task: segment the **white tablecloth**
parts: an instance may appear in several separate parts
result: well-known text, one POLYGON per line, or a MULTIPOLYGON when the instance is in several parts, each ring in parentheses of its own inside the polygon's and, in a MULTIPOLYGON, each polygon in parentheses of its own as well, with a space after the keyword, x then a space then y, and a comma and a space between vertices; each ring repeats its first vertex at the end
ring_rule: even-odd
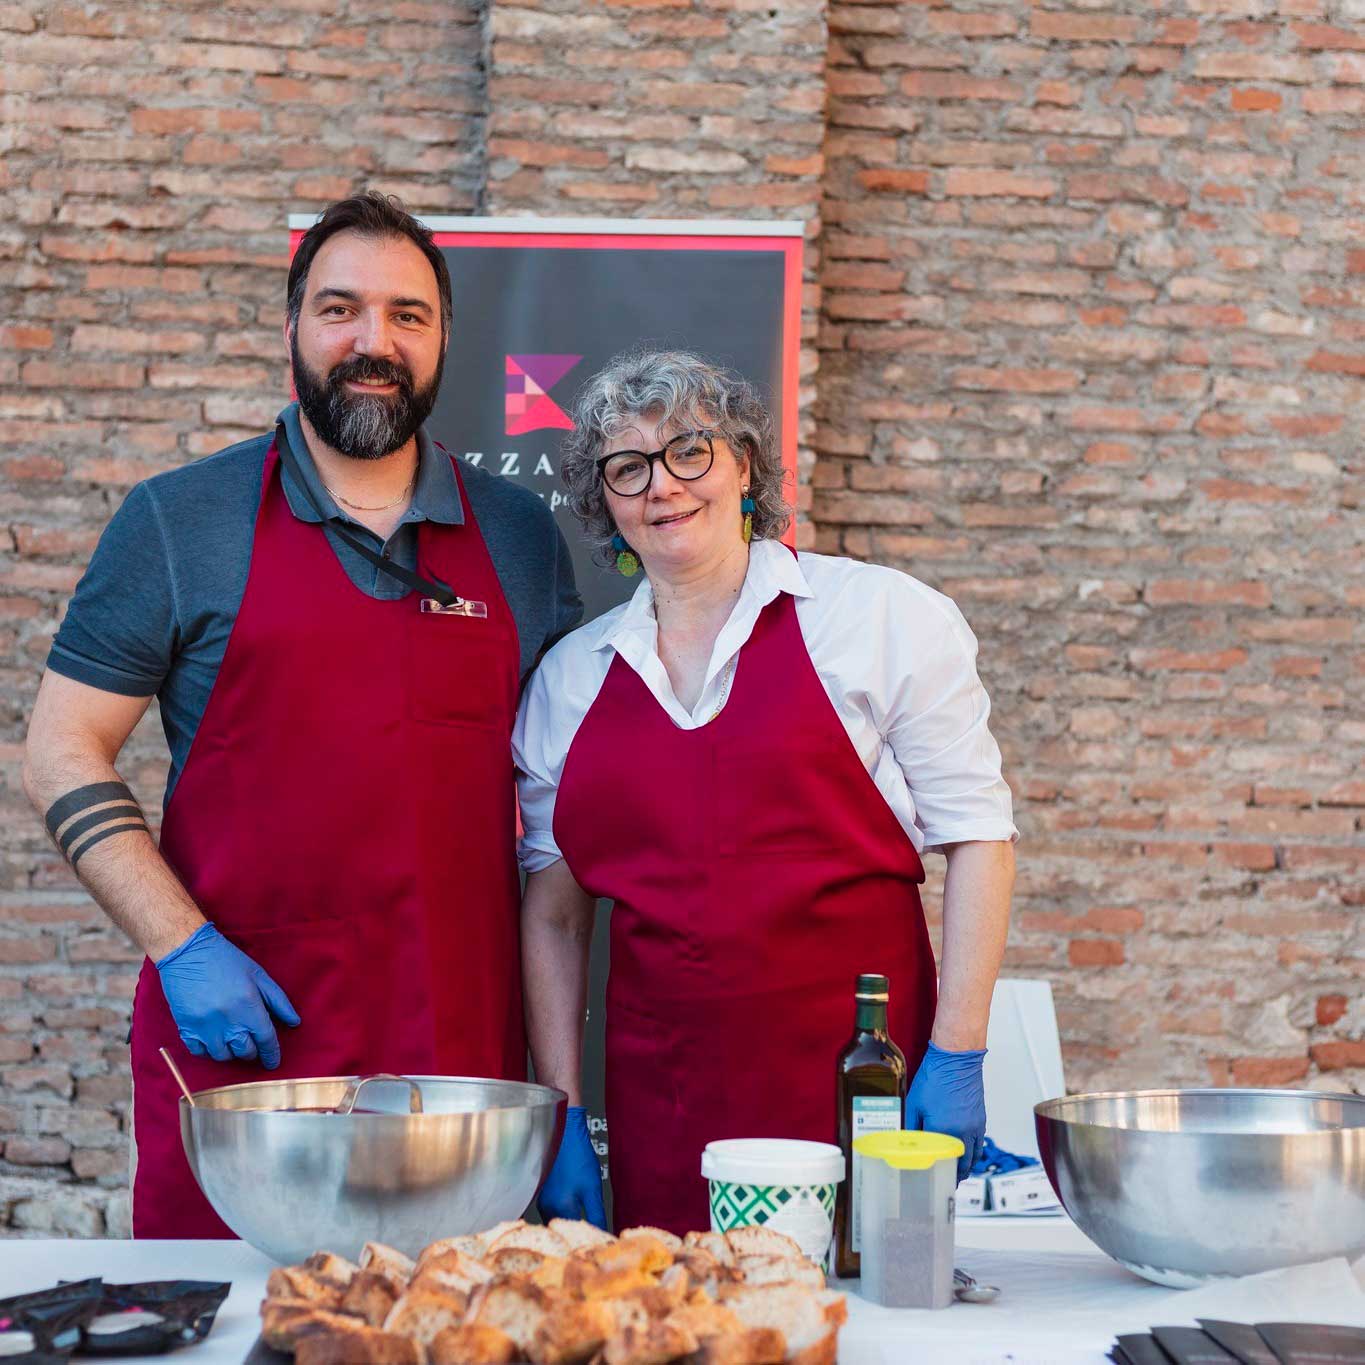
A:
MULTIPOLYGON (((982 1281, 1000 1286, 1002 1296, 992 1305, 957 1304, 941 1313, 883 1309, 850 1295, 850 1318, 840 1337, 840 1365, 929 1365, 1104 1365, 1106 1348, 1119 1331, 1142 1331, 1153 1325, 1192 1323, 1195 1316, 1233 1319, 1322 1321, 1365 1326, 1365 1261, 1352 1270, 1343 1259, 1185 1292, 1166 1290, 1138 1279, 1107 1258, 1066 1219, 960 1221, 956 1263, 982 1281)), ((0 1297, 52 1285, 58 1280, 100 1275, 112 1282, 186 1278, 232 1281, 232 1290, 206 1343, 173 1357, 190 1365, 239 1365, 257 1337, 259 1304, 272 1262, 240 1242, 48 1240, 0 1240, 0 1297)))

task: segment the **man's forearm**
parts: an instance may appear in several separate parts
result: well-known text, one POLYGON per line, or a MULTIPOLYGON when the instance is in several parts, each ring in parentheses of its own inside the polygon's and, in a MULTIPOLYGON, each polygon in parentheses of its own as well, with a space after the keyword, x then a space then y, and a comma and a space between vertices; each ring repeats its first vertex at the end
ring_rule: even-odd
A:
POLYGON ((206 920, 156 847, 137 802, 112 765, 96 755, 69 753, 30 759, 25 771, 25 786, 55 845, 106 914, 154 961, 164 956, 197 930, 206 920))
POLYGON ((594 904, 574 884, 562 862, 528 878, 521 923, 524 1001, 529 1045, 537 1081, 566 1091, 570 1104, 582 1104, 581 1060, 594 904))
POLYGON ((943 939, 938 1005, 931 1041, 944 1050, 961 1051, 985 1047, 992 994, 1004 954, 1014 876, 1014 847, 1009 842, 974 842, 954 845, 947 850, 947 869, 944 886, 943 939))

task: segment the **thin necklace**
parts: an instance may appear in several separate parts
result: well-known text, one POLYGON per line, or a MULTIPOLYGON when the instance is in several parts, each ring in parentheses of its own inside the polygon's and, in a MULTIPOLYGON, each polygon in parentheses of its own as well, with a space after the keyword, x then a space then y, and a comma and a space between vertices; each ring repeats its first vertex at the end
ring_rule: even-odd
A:
POLYGON ((351 501, 324 483, 324 488, 334 500, 353 510, 368 511, 388 510, 403 501, 411 492, 415 484, 416 476, 415 471, 413 477, 398 496, 390 502, 385 504, 374 506, 359 504, 351 501))
POLYGON ((737 666, 738 651, 727 666, 726 672, 722 684, 722 690, 715 709, 709 717, 707 723, 708 724, 715 720, 724 708, 737 666))

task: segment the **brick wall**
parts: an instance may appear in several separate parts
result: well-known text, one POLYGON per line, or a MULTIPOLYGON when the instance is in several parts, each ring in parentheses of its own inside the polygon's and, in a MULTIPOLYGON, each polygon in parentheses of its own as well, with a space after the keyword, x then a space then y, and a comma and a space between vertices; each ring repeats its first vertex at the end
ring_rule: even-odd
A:
MULTIPOLYGON (((975 628, 1025 839, 1009 967, 1054 979, 1071 1084, 1284 1083, 1359 1090, 1365 1075, 1361 918, 1360 481, 1352 420, 1365 378, 1365 223, 1358 116, 1365 111, 1365 4, 1358 0, 1210 0, 1070 5, 621 0, 483 6, 401 0, 379 19, 336 0, 242 0, 225 6, 0 4, 0 305, 0 453, 8 542, 0 604, 5 720, 0 742, 0 1228, 13 1235, 122 1233, 127 1012, 136 964, 44 843, 17 781, 23 724, 49 636, 98 532, 132 481, 258 430, 276 411, 285 383, 278 336, 284 265, 281 219, 365 184, 398 191, 418 210, 798 218, 809 222, 803 425, 804 542, 900 565, 957 598, 975 628)), ((125 774, 154 811, 164 771, 152 721, 136 736, 125 774)))

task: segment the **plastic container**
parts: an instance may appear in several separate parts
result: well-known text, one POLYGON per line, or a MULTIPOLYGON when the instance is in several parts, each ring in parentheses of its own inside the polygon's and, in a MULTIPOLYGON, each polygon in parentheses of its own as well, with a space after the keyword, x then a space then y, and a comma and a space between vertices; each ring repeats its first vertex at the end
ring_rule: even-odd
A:
POLYGON ((897 1308, 944 1308, 954 1303, 953 1278, 956 1167, 965 1147, 959 1139, 936 1133, 898 1131, 867 1134, 853 1141, 855 1160, 860 1160, 861 1295, 873 1302, 897 1308))
POLYGON ((701 1174, 708 1180, 711 1230, 723 1232, 746 1226, 767 1226, 794 1239, 808 1258, 827 1270, 832 1240, 835 1196, 838 1183, 844 1178, 844 1156, 838 1145, 795 1140, 762 1138, 709 1142, 702 1155, 701 1174))

